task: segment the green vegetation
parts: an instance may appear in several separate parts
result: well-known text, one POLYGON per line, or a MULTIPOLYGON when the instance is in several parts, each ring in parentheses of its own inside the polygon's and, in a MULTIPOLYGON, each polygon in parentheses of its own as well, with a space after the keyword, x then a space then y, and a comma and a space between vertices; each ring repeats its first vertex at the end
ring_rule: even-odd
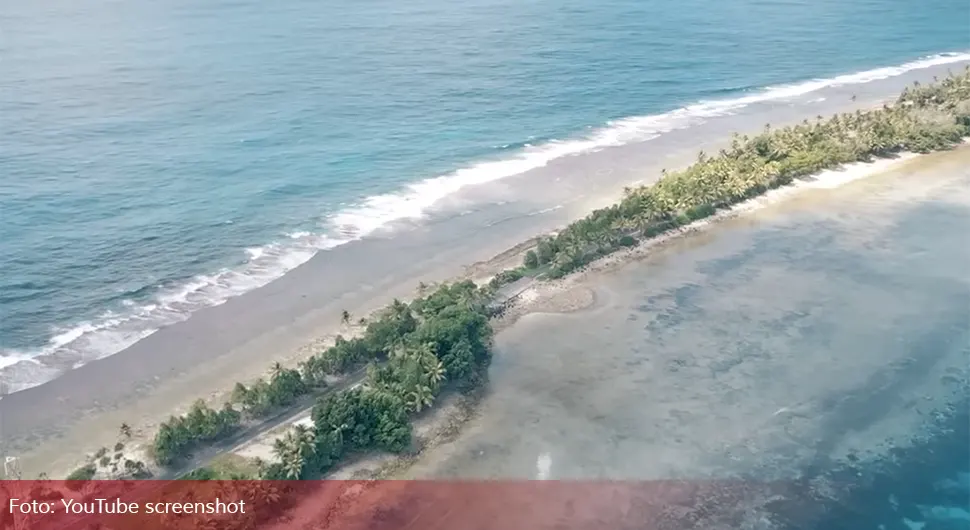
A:
MULTIPOLYGON (((493 289, 497 289, 503 286, 517 281, 525 276, 529 267, 527 265, 526 268, 509 269, 502 271, 492 278, 489 283, 489 287, 493 289)), ((529 263, 529 253, 535 253, 530 250, 526 257, 526 262, 529 263)), ((538 266, 537 261, 536 263, 534 268, 538 266)))
POLYGON ((239 410, 251 419, 262 418, 293 404, 301 397, 326 387, 325 376, 340 375, 361 367, 367 362, 383 359, 403 335, 413 330, 416 325, 406 304, 396 300, 380 316, 369 324, 363 337, 348 340, 339 335, 333 346, 313 356, 296 369, 288 369, 277 363, 273 365, 269 379, 260 379, 248 387, 240 382, 235 385, 229 402, 218 412, 211 410, 200 400, 187 415, 172 418, 162 423, 154 439, 153 448, 156 462, 162 465, 171 465, 188 456, 198 446, 223 439, 237 431, 244 417, 239 410))
POLYGON ((73 481, 84 481, 91 480, 94 476, 96 472, 96 468, 93 464, 88 464, 71 472, 66 478, 66 480, 73 481))
POLYGON ((249 388, 238 382, 232 391, 231 402, 240 406, 242 410, 251 417, 262 417, 273 411, 292 404, 300 397, 317 385, 312 382, 297 370, 284 368, 278 361, 272 366, 269 381, 261 378, 249 388))
POLYGON ((155 436, 153 447, 155 459, 161 465, 171 465, 188 456, 196 447, 223 439, 238 431, 244 416, 258 419, 292 404, 299 398, 325 386, 325 377, 348 373, 366 366, 367 382, 363 387, 326 396, 313 409, 314 429, 296 427, 275 443, 274 449, 279 461, 265 466, 261 475, 270 478, 299 478, 324 471, 346 454, 370 450, 405 451, 411 444, 410 415, 430 407, 447 382, 461 388, 473 385, 480 379, 490 357, 491 328, 486 315, 487 293, 471 281, 442 286, 409 304, 396 300, 367 323, 363 337, 348 339, 338 336, 334 345, 307 360, 297 369, 287 369, 276 362, 268 380, 261 379, 249 386, 237 383, 228 402, 217 412, 201 401, 196 402, 188 414, 164 421, 155 436))
POLYGON ((554 237, 544 239, 524 257, 524 268, 531 270, 548 265, 548 277, 560 277, 622 247, 634 244, 637 237, 647 238, 711 215, 716 211, 822 170, 853 162, 869 161, 874 157, 888 157, 903 151, 926 152, 950 148, 970 134, 970 74, 969 70, 929 86, 916 85, 905 90, 894 105, 871 111, 839 115, 776 130, 766 127, 763 133, 754 137, 735 137, 731 147, 712 157, 700 152, 697 163, 682 171, 663 175, 655 185, 628 189, 621 203, 593 212, 585 218, 570 225, 554 237))
MULTIPOLYGON (((164 421, 155 437, 153 448, 157 463, 171 466, 201 446, 236 434, 244 419, 262 419, 326 388, 327 377, 347 375, 367 366, 365 385, 319 399, 312 411, 313 427, 303 426, 293 428, 273 446, 278 461, 259 466, 261 478, 303 478, 320 475, 349 454, 373 450, 405 452, 411 444, 411 416, 429 408, 444 388, 470 389, 482 380, 491 358, 492 331, 487 304, 493 290, 527 276, 560 277, 618 249, 710 215, 716 211, 824 169, 907 151, 925 152, 950 148, 970 134, 970 70, 935 84, 906 89, 892 107, 835 116, 773 131, 769 126, 757 137, 735 137, 730 148, 710 157, 701 152, 696 163, 683 171, 663 175, 655 185, 629 189, 618 204, 596 211, 552 237, 543 238, 525 256, 523 267, 502 271, 483 289, 469 281, 444 285, 427 294, 428 286, 421 286, 421 297, 408 304, 397 300, 372 318, 358 320, 365 330, 361 337, 347 339, 339 335, 333 345, 292 369, 275 364, 269 376, 248 386, 238 382, 222 410, 212 410, 199 400, 188 414, 164 421)), ((201 468, 192 477, 220 477, 225 474, 201 468)), ((353 316, 344 310, 339 319, 346 326, 353 316)), ((124 424, 120 434, 130 438, 132 429, 124 424)))
POLYGON ((250 480, 258 477, 261 463, 258 459, 252 459, 229 453, 224 453, 211 460, 208 464, 178 477, 178 480, 250 480))
POLYGON ((410 304, 395 304, 385 316, 397 325, 382 327, 383 350, 386 354, 381 364, 372 363, 368 366, 366 383, 360 387, 321 398, 312 410, 313 429, 299 424, 275 442, 274 452, 279 460, 264 467, 262 477, 270 479, 296 479, 320 476, 346 455, 374 450, 401 453, 411 446, 410 416, 430 407, 446 385, 467 389, 481 380, 489 362, 492 330, 486 315, 487 295, 472 282, 462 282, 443 286, 410 304))
POLYGON ((196 446, 202 443, 215 441, 224 438, 236 430, 240 424, 241 414, 227 402, 221 410, 217 411, 211 409, 201 400, 197 400, 188 414, 177 417, 172 417, 167 421, 162 423, 156 435, 153 446, 155 459, 159 464, 166 465, 171 464, 187 454, 196 446))
POLYGON ((200 467, 177 478, 180 480, 192 480, 196 481, 205 480, 218 480, 219 478, 215 471, 208 467, 200 467))

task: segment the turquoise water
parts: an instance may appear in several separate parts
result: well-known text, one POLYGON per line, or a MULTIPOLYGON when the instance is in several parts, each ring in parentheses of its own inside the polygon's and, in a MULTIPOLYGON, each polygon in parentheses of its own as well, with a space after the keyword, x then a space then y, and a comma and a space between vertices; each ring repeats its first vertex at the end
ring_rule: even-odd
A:
MULTIPOLYGON (((967 21, 970 7, 964 0, 942 0, 926 3, 892 1, 728 2, 616 0, 502 1, 496 0, 339 3, 296 0, 270 4, 248 0, 171 1, 9 2, 0 15, 0 215, 0 365, 85 351, 83 358, 114 353, 163 325, 182 320, 194 310, 264 284, 320 251, 384 229, 399 220, 420 219, 436 201, 461 186, 510 176, 558 157, 652 137, 686 114, 729 112, 742 97, 774 97, 763 89, 890 66, 846 81, 857 82, 911 68, 923 57, 968 49, 967 21), (725 105, 683 106, 711 100, 735 101, 725 105)), ((816 85, 803 84, 784 90, 809 91, 816 85)))

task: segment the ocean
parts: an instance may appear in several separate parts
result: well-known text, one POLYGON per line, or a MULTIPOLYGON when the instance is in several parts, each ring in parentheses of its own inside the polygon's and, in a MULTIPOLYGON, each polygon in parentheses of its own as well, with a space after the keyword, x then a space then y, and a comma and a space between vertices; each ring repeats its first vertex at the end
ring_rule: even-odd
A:
POLYGON ((498 0, 337 3, 291 0, 271 5, 250 0, 171 1, 9 2, 0 13, 0 362, 7 391, 23 390, 120 350, 198 311, 269 283, 320 252, 333 252, 348 242, 420 227, 456 191, 518 175, 560 159, 641 142, 761 103, 808 96, 823 87, 860 85, 929 66, 967 61, 969 5, 962 0, 911 2, 858 1, 768 2, 761 0, 665 3, 644 0, 511 2, 498 0))

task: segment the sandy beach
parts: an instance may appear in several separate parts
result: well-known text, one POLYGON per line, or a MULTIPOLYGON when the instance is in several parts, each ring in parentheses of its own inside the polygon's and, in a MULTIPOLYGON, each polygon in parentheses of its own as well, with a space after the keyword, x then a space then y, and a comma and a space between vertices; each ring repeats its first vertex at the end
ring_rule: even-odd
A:
MULTIPOLYGON (((587 266, 583 269, 560 279, 534 283, 519 295, 514 302, 492 325, 499 334, 514 327, 519 320, 545 315, 567 315, 580 312, 583 318, 598 314, 617 303, 617 293, 601 288, 602 284, 620 271, 636 267, 645 260, 659 253, 675 253, 703 246, 715 237, 708 229, 723 229, 724 223, 740 224, 757 223, 757 219, 784 209, 806 210, 821 204, 813 201, 826 201, 823 191, 837 189, 865 179, 905 175, 916 179, 925 171, 954 170, 970 160, 970 145, 965 145, 952 152, 923 155, 904 153, 895 158, 855 164, 836 170, 826 171, 807 179, 739 204, 714 216, 646 241, 634 247, 618 251, 587 266)), ((416 434, 423 449, 421 459, 408 458, 399 464, 381 455, 355 463, 350 471, 337 473, 333 478, 425 478, 433 462, 440 462, 453 452, 454 430, 474 419, 475 411, 455 410, 455 406, 446 406, 423 418, 416 434)), ((918 190, 908 189, 909 196, 916 199, 918 190)))
MULTIPOLYGON (((520 259, 517 244, 556 228, 616 199, 624 186, 654 181, 662 168, 672 169, 689 164, 700 148, 713 152, 728 141, 730 131, 757 132, 766 121, 779 125, 815 116, 877 105, 914 80, 926 80, 963 65, 930 68, 848 89, 835 87, 813 94, 810 102, 757 104, 743 114, 716 117, 697 127, 673 131, 657 139, 556 161, 545 167, 506 180, 465 190, 443 201, 438 215, 421 224, 406 226, 325 252, 268 285, 194 314, 188 320, 160 330, 118 354, 85 365, 43 385, 4 396, 0 404, 0 440, 7 455, 19 457, 24 478, 44 472, 57 476, 72 468, 89 453, 116 442, 122 421, 134 426, 136 443, 152 435, 156 424, 201 397, 217 402, 234 383, 262 376, 274 360, 292 365, 338 334, 352 331, 338 324, 343 310, 360 317, 398 298, 410 298, 419 282, 431 283, 455 278, 488 276, 520 259)), ((595 292, 578 287, 592 272, 593 268, 558 283, 541 285, 520 311, 578 310, 596 303, 595 292)), ((663 243, 663 238, 630 251, 617 254, 593 266, 597 271, 624 263, 663 243)), ((834 183, 857 169, 817 180, 834 183)), ((879 171, 909 161, 877 162, 879 171)))
MULTIPOLYGON (((456 509, 464 520, 494 520, 498 515, 481 500, 506 503, 502 514, 520 522, 527 516, 508 505, 529 495, 540 498, 542 488, 511 494, 520 479, 581 479, 533 515, 538 522, 562 516, 570 494, 590 519, 619 516, 617 506, 638 505, 652 517, 675 517, 657 528, 674 528, 693 517, 762 517, 769 500, 798 490, 793 480, 807 475, 821 481, 840 464, 869 465, 919 440, 922 429, 966 390, 967 278, 959 273, 967 252, 952 244, 960 238, 960 226, 947 225, 926 248, 949 248, 934 267, 925 266, 926 253, 894 254, 893 246, 923 248, 927 226, 908 208, 941 221, 965 220, 970 198, 965 192, 970 146, 955 151, 854 165, 743 204, 706 223, 608 257, 563 280, 535 284, 496 325, 500 330, 490 384, 473 415, 443 407, 418 432, 431 438, 422 454, 395 467, 382 457, 354 469, 393 470, 387 477, 417 479, 491 479, 502 485, 466 504, 452 488, 410 487, 400 482, 374 483, 372 488, 355 492, 337 511, 350 528, 364 528, 391 515, 441 524, 456 509), (858 276, 841 267, 863 265, 857 256, 885 254, 889 259, 858 276), (676 502, 685 487, 695 498, 674 515, 663 507, 676 502), (774 244, 798 246, 820 240, 793 256, 770 250, 774 244), (775 241, 749 253, 750 243, 767 237, 775 241), (449 431, 448 418, 462 420, 461 432, 449 431), (427 427, 436 423, 445 433, 437 437, 427 427), (780 270, 781 263, 795 264, 789 275, 780 270), (611 500, 597 510, 597 494, 611 500)), ((337 516, 330 505, 300 508, 296 517, 314 522, 337 516)))
POLYGON ((499 336, 491 393, 484 401, 481 416, 452 448, 430 455, 410 472, 412 477, 637 479, 730 478, 741 475, 789 478, 812 466, 827 467, 847 459, 874 461, 917 438, 923 424, 967 390, 968 280, 961 222, 966 220, 969 146, 951 151, 850 168, 759 199, 758 208, 749 203, 711 223, 609 257, 562 281, 536 285, 536 292, 509 317, 517 321, 499 336), (949 222, 931 237, 924 220, 928 218, 949 222), (860 256, 880 256, 868 270, 860 256), (917 247, 910 255, 896 249, 917 247), (508 425, 530 425, 518 431, 508 425))

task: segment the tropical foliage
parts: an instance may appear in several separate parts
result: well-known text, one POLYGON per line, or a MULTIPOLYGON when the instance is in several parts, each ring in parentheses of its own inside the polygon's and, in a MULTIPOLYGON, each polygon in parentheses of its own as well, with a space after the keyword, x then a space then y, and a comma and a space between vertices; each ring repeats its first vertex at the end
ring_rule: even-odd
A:
POLYGON ((243 411, 252 417, 258 417, 263 416, 272 411, 292 404, 296 399, 305 394, 314 386, 314 380, 305 378, 299 370, 285 368, 278 362, 272 366, 269 380, 261 379, 257 380, 250 388, 241 383, 237 383, 230 398, 232 403, 240 405, 243 411))
POLYGON ((409 304, 396 300, 368 322, 362 337, 349 339, 338 336, 333 346, 313 356, 294 370, 275 363, 268 379, 260 379, 248 386, 241 383, 235 385, 229 402, 218 412, 199 400, 186 415, 171 418, 160 426, 153 443, 155 460, 162 465, 171 465, 188 456, 199 446, 226 438, 239 430, 244 416, 259 418, 288 406, 316 389, 325 387, 325 377, 344 373, 367 365, 366 384, 356 389, 324 396, 313 409, 314 428, 296 427, 275 443, 274 451, 277 461, 264 467, 263 477, 283 479, 300 478, 326 470, 344 454, 374 449, 399 452, 409 447, 411 440, 410 415, 430 407, 447 382, 463 388, 478 382, 489 360, 492 332, 487 316, 488 294, 473 282, 468 281, 442 286, 409 304))
MULTIPOLYGON (((662 175, 655 185, 628 189, 620 203, 594 212, 551 237, 543 238, 526 254, 523 267, 501 272, 483 289, 468 281, 438 287, 409 304, 396 300, 373 318, 359 320, 366 327, 361 337, 348 339, 338 336, 334 344, 292 369, 275 364, 268 379, 260 379, 249 386, 237 383, 230 402, 217 412, 198 401, 188 414, 165 421, 155 436, 154 451, 158 463, 169 466, 199 446, 236 433, 244 417, 262 418, 326 387, 327 377, 348 374, 367 366, 365 385, 348 391, 324 396, 312 409, 313 427, 295 427, 273 447, 277 461, 263 466, 263 478, 303 478, 323 472, 348 453, 375 449, 399 452, 411 445, 410 415, 429 408, 446 384, 467 389, 480 381, 491 359, 492 330, 487 306, 491 292, 526 275, 562 276, 612 251, 713 214, 718 210, 824 169, 907 151, 925 152, 950 148, 970 134, 970 69, 934 84, 907 88, 893 106, 810 121, 776 130, 766 126, 764 132, 753 137, 736 136, 730 147, 711 157, 701 152, 695 164, 682 171, 662 175)), ((344 310, 340 322, 348 325, 352 315, 344 310)))
MULTIPOLYGON (((535 253, 530 250, 526 256, 526 267, 524 268, 508 269, 500 272, 490 280, 489 285, 492 289, 497 289, 503 286, 514 282, 524 277, 531 261, 529 255, 535 253)), ((538 261, 536 261, 532 268, 538 265, 538 261)))
POLYGON ((91 480, 95 476, 96 468, 94 465, 89 464, 72 471, 66 478, 67 481, 80 481, 91 480))
POLYGON ((411 443, 410 416, 432 406, 435 399, 448 382, 464 389, 480 380, 490 358, 492 330, 486 315, 488 298, 486 293, 470 281, 443 286, 409 304, 394 303, 375 327, 369 327, 370 346, 381 349, 377 357, 384 362, 368 364, 366 384, 354 389, 322 397, 312 409, 313 431, 299 425, 275 442, 276 461, 265 468, 262 478, 285 479, 304 478, 321 474, 346 454, 372 450, 399 452, 407 450, 411 443))
POLYGON ((202 443, 215 441, 228 436, 240 426, 241 414, 227 402, 219 412, 210 408, 201 400, 197 400, 187 414, 182 416, 172 416, 169 420, 162 423, 155 437, 153 446, 155 459, 159 464, 168 465, 187 455, 196 446, 202 443))
POLYGON ((549 277, 560 277, 604 255, 634 243, 636 238, 647 238, 713 214, 718 210, 824 169, 834 168, 846 163, 868 161, 875 157, 888 157, 903 151, 925 152, 950 148, 970 134, 970 69, 929 86, 914 85, 903 92, 895 104, 871 111, 837 115, 827 120, 821 118, 776 130, 767 125, 763 133, 753 137, 736 137, 729 148, 712 157, 700 152, 696 163, 682 171, 663 175, 654 185, 628 189, 622 201, 612 206, 598 210, 567 227, 554 237, 542 239, 534 250, 527 253, 524 259, 525 269, 545 268, 549 277))

